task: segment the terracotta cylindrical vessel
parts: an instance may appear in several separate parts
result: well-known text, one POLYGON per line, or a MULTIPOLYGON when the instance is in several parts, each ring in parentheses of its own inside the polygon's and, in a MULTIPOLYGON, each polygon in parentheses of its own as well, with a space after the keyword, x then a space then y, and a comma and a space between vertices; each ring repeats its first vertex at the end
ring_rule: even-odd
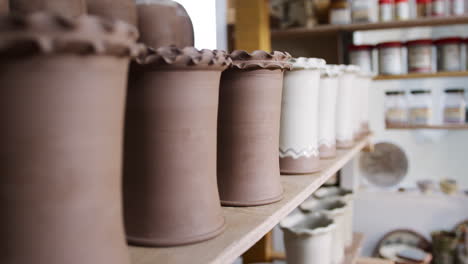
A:
POLYGON ((326 63, 325 60, 313 58, 299 58, 291 60, 293 66, 293 70, 285 73, 284 78, 281 115, 280 144, 279 150, 280 166, 280 170, 282 174, 303 174, 316 172, 320 170, 320 161, 318 145, 318 126, 319 94, 320 74, 326 63))
POLYGON ((132 25, 137 26, 137 14, 135 0, 86 0, 87 8, 88 13, 91 14, 111 19, 122 20, 132 25))
POLYGON ((155 50, 149 49, 148 54, 139 60, 140 64, 132 66, 127 103, 124 160, 124 205, 127 240, 132 244, 150 246, 173 246, 193 243, 209 239, 221 233, 224 228, 224 219, 222 215, 217 186, 216 169, 216 143, 219 84, 222 71, 230 65, 230 60, 224 52, 205 50, 199 51, 191 47, 180 49, 173 47, 162 47, 155 50))
POLYGON ((8 13, 9 13, 9 0, 0 0, 0 15, 4 15, 8 13))
POLYGON ((81 15, 85 15, 87 11, 86 6, 86 0, 9 0, 11 13, 24 14, 28 14, 40 11, 49 12, 63 16, 71 18, 75 18, 81 15))
POLYGON ((346 203, 345 218, 346 218, 345 225, 345 246, 351 246, 353 239, 353 223, 354 201, 354 195, 353 191, 333 186, 334 187, 323 187, 316 191, 313 195, 316 199, 322 200, 332 198, 338 198, 342 200, 346 203))
POLYGON ((343 201, 338 198, 329 198, 321 200, 313 199, 309 199, 300 205, 299 209, 305 213, 322 213, 333 220, 336 224, 336 228, 333 233, 332 246, 332 264, 342 264, 344 259, 344 255, 346 242, 346 218, 345 214, 347 209, 347 204, 343 201))
POLYGON ((339 83, 337 99, 336 120, 336 144, 337 148, 351 148, 354 144, 354 134, 355 128, 354 123, 356 119, 355 117, 356 113, 354 106, 355 91, 355 83, 356 73, 359 69, 355 66, 349 65, 341 65, 343 73, 339 79, 339 83))
POLYGON ((327 159, 336 157, 336 130, 335 128, 337 93, 339 82, 339 77, 342 72, 339 66, 335 65, 327 65, 321 73, 319 96, 319 115, 318 134, 319 154, 321 159, 327 159))
POLYGON ((230 206, 251 206, 267 204, 281 200, 283 191, 280 180, 279 162, 278 158, 283 71, 291 67, 289 54, 280 52, 269 53, 262 51, 255 51, 251 54, 244 51, 235 51, 230 55, 234 65, 222 74, 220 92, 220 101, 218 123, 218 154, 217 161, 218 183, 222 204, 230 206))
POLYGON ((35 263, 40 264, 62 264, 105 263, 128 264, 129 260, 124 236, 121 198, 121 173, 124 108, 129 58, 136 50, 137 31, 124 23, 110 24, 99 19, 85 16, 72 20, 40 13, 26 16, 0 19, 0 121, 2 125, 0 132, 0 206, 3 214, 0 218, 1 248, 0 263, 5 264, 35 263))
POLYGON ((136 0, 138 16, 138 25, 140 33, 140 41, 151 47, 156 48, 164 46, 174 45, 180 48, 194 46, 194 32, 191 20, 185 8, 180 4, 171 0, 136 0))
POLYGON ((280 222, 280 228, 283 230, 284 242, 286 250, 286 259, 288 264, 333 264, 333 242, 333 235, 335 232, 337 227, 334 221, 323 213, 315 213, 307 214, 297 213, 289 216, 280 222))

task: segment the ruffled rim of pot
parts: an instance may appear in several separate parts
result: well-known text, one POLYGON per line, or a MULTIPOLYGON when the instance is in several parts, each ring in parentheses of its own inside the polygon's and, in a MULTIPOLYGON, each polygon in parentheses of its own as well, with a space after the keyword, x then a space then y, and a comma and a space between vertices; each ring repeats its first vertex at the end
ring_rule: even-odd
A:
POLYGON ((313 198, 314 199, 309 199, 302 203, 299 207, 300 211, 304 213, 308 213, 323 212, 327 214, 334 215, 342 213, 345 209, 348 204, 342 197, 328 197, 330 198, 320 199, 320 200, 313 198), (328 206, 332 205, 331 208, 328 206))
POLYGON ((335 187, 322 187, 313 193, 313 197, 319 199, 325 199, 333 197, 344 197, 353 196, 354 192, 351 190, 346 189, 333 186, 335 187))
POLYGON ((232 68, 244 70, 267 69, 274 70, 278 69, 287 70, 292 70, 292 65, 290 59, 292 58, 290 54, 286 52, 274 51, 269 53, 265 51, 261 50, 256 50, 251 53, 243 50, 237 50, 232 52, 229 56, 232 60, 232 68))
POLYGON ((339 65, 339 66, 343 72, 350 73, 358 73, 362 70, 361 69, 359 66, 355 65, 339 65))
POLYGON ((316 212, 312 213, 306 214, 301 213, 290 215, 280 222, 280 227, 283 231, 295 236, 314 236, 323 234, 331 231, 336 228, 336 224, 334 220, 325 214, 321 212, 316 212), (323 221, 321 225, 311 228, 306 226, 302 223, 306 222, 311 219, 319 219, 323 221))
POLYGON ((138 38, 138 32, 135 27, 122 21, 110 20, 88 15, 81 16, 74 19, 67 18, 57 15, 43 12, 39 12, 28 15, 12 15, 0 17, 0 56, 14 57, 38 54, 62 54, 62 53, 87 55, 91 54, 100 55, 108 55, 120 57, 135 57, 143 51, 143 45, 135 43, 138 38))
POLYGON ((174 46, 166 46, 155 49, 150 47, 147 47, 144 53, 137 59, 137 63, 143 66, 149 66, 159 68, 181 68, 194 67, 208 69, 218 69, 223 70, 230 66, 232 62, 227 53, 221 50, 211 50, 205 49, 199 50, 193 47, 186 47, 181 49, 174 46))
POLYGON ((292 67, 294 70, 297 69, 318 70, 320 70, 325 69, 326 65, 326 61, 323 59, 319 58, 315 58, 297 57, 299 58, 294 58, 290 59, 291 64, 292 62, 292 67))
POLYGON ((328 64, 322 69, 321 70, 321 76, 324 77, 337 77, 343 74, 343 71, 340 65, 334 65, 328 64))

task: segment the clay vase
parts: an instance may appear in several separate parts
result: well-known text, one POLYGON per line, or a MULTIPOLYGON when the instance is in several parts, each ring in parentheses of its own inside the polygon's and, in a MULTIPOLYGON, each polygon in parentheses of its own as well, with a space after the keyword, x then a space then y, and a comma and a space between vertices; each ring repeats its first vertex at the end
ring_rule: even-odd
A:
POLYGON ((319 97, 319 118, 318 133, 319 153, 321 159, 328 159, 336 157, 336 130, 335 128, 337 92, 339 83, 339 77, 341 73, 340 67, 336 65, 327 65, 325 69, 321 73, 319 97))
POLYGON ((346 242, 346 218, 345 214, 347 209, 345 202, 339 199, 335 198, 329 198, 327 199, 319 200, 313 199, 309 199, 299 206, 301 211, 307 214, 312 213, 322 213, 334 221, 336 228, 333 232, 332 245, 332 259, 331 263, 336 264, 343 264, 346 242))
POLYGON ((287 217, 279 224, 283 232, 285 248, 286 248, 286 259, 288 264, 333 264, 332 252, 333 242, 333 234, 336 229, 336 225, 333 220, 322 213, 317 213, 307 214, 297 213, 287 217))
POLYGON ((194 32, 192 23, 190 18, 184 7, 175 1, 169 0, 136 0, 138 16, 138 26, 140 33, 140 41, 149 46, 155 48, 172 45, 181 48, 194 46, 194 32))
POLYGON ((9 0, 0 0, 0 15, 4 15, 9 13, 9 0))
POLYGON ((86 4, 86 0, 9 0, 10 4, 10 11, 13 13, 28 14, 40 11, 49 12, 57 14, 62 16, 74 18, 87 13, 86 4))
POLYGON ((150 49, 148 54, 139 60, 140 64, 132 68, 127 103, 124 160, 124 201, 125 223, 128 242, 135 245, 152 246, 175 246, 203 241, 219 235, 225 229, 218 192, 216 174, 216 134, 220 73, 230 65, 230 60, 224 52, 204 50, 199 51, 191 47, 180 49, 173 47, 163 47, 156 50, 150 49))
POLYGON ((337 99, 336 120, 336 144, 337 148, 342 149, 350 148, 354 145, 354 141, 356 114, 355 106, 358 105, 354 103, 355 97, 355 86, 356 73, 359 69, 355 66, 351 65, 340 65, 343 72, 339 79, 339 83, 337 99))
POLYGON ((1 247, 0 264, 36 263, 41 264, 64 264, 102 263, 129 264, 129 259, 124 236, 121 199, 121 173, 124 107, 129 57, 134 54, 137 36, 136 30, 123 23, 110 24, 93 17, 82 16, 74 21, 40 13, 26 16, 0 19, 0 121, 2 125, 0 132, 0 206, 2 213, 0 219, 1 247))
POLYGON ((217 170, 219 190, 222 204, 229 206, 251 206, 268 204, 281 200, 283 191, 281 186, 278 156, 283 72, 291 67, 289 54, 280 52, 255 51, 251 54, 244 51, 234 51, 230 56, 233 61, 233 66, 222 74, 220 92, 220 100, 218 122, 218 147, 217 170))
POLYGON ((280 170, 282 174, 303 174, 316 172, 320 170, 320 161, 318 145, 318 129, 319 121, 318 116, 320 73, 321 69, 325 67, 326 62, 322 59, 310 58, 299 58, 291 60, 293 66, 293 70, 285 73, 282 98, 281 121, 279 153, 280 163, 280 170))
POLYGON ((91 14, 111 19, 122 20, 134 26, 137 26, 137 16, 136 5, 134 0, 86 0, 88 13, 91 14))

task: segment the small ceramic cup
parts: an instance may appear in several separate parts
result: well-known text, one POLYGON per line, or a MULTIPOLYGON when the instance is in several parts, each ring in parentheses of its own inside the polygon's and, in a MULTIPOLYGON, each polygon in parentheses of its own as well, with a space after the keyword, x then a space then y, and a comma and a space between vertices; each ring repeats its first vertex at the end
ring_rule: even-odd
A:
POLYGON ((329 218, 333 219, 336 224, 336 228, 333 233, 332 248, 332 264, 340 264, 343 262, 346 243, 346 216, 347 204, 342 200, 338 198, 331 198, 320 200, 311 198, 302 203, 299 207, 301 211, 307 214, 314 213, 321 213, 325 214, 329 218))
POLYGON ((340 65, 343 72, 339 79, 339 85, 337 98, 336 121, 336 134, 337 148, 343 149, 344 148, 351 148, 354 144, 354 138, 357 127, 356 122, 358 122, 358 111, 356 110, 358 105, 358 96, 355 89, 357 72, 359 71, 359 67, 352 65, 340 65))
POLYGON ((303 174, 316 172, 320 170, 319 156, 318 135, 319 117, 318 115, 320 75, 321 70, 324 69, 326 63, 323 59, 303 58, 292 59, 293 70, 285 73, 284 80, 282 98, 281 123, 279 153, 280 163, 280 170, 282 174, 303 174))
POLYGON ((321 72, 319 99, 318 103, 319 105, 319 114, 318 135, 319 152, 320 158, 325 159, 336 157, 336 115, 337 95, 339 83, 339 77, 342 73, 341 68, 337 65, 327 65, 321 72))
POLYGON ((286 248, 286 259, 288 264, 311 264, 315 263, 320 264, 334 264, 333 259, 334 236, 337 227, 334 221, 324 213, 312 213, 308 214, 296 213, 287 217, 280 223, 280 227, 283 231, 285 248, 286 248))
POLYGON ((277 51, 270 53, 263 51, 255 51, 251 53, 243 51, 235 51, 229 55, 233 61, 233 66, 222 74, 220 92, 220 100, 218 120, 218 183, 222 204, 230 206, 251 206, 268 204, 281 200, 283 192, 280 180, 279 162, 278 157, 283 76, 283 72, 291 67, 289 54, 277 51))

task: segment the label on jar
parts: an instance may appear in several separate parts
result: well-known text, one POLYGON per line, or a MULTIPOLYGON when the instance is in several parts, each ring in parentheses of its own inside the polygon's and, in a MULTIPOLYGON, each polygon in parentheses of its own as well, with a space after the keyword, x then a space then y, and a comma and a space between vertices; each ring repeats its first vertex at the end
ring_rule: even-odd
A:
POLYGON ((372 58, 371 51, 367 50, 355 50, 357 51, 352 51, 350 54, 350 60, 351 64, 356 65, 360 67, 362 71, 367 72, 372 72, 372 58))
POLYGON ((440 46, 440 64, 439 66, 441 70, 446 71, 460 71, 461 69, 461 55, 460 48, 459 44, 445 44, 440 46))
POLYGON ((341 9, 332 9, 330 13, 330 23, 333 24, 349 24, 351 21, 351 13, 350 9, 343 8, 341 9))
POLYGON ((451 4, 451 13, 455 15, 460 15, 464 14, 464 0, 449 0, 451 4))
POLYGON ((443 0, 435 0, 432 5, 433 9, 433 15, 436 16, 441 16, 445 15, 445 1, 443 0))
POLYGON ((444 122, 447 123, 465 123, 465 109, 462 107, 446 107, 444 110, 444 122))
POLYGON ((387 48, 380 48, 379 51, 379 70, 381 74, 397 75, 402 73, 401 56, 401 49, 398 47, 391 47, 387 48))
POLYGON ((409 7, 409 3, 407 2, 400 2, 396 4, 396 16, 397 20, 405 20, 409 19, 410 12, 409 7))
POLYGON ((351 14, 353 23, 354 22, 371 22, 371 13, 370 2, 366 0, 355 0, 353 1, 352 2, 352 14, 351 14))
POLYGON ((412 72, 431 72, 432 70, 432 47, 430 46, 425 46, 419 45, 421 46, 417 46, 409 48, 408 49, 408 63, 409 71, 412 72))
POLYGON ((407 121, 406 113, 405 109, 399 108, 389 108, 386 112, 386 122, 389 123, 406 123, 407 121))
POLYGON ((392 4, 388 3, 389 4, 385 3, 379 5, 380 21, 384 22, 393 20, 393 8, 392 4))
POLYGON ((431 117, 431 109, 426 107, 421 107, 419 108, 411 108, 410 111, 410 119, 412 123, 419 124, 428 124, 431 117))

